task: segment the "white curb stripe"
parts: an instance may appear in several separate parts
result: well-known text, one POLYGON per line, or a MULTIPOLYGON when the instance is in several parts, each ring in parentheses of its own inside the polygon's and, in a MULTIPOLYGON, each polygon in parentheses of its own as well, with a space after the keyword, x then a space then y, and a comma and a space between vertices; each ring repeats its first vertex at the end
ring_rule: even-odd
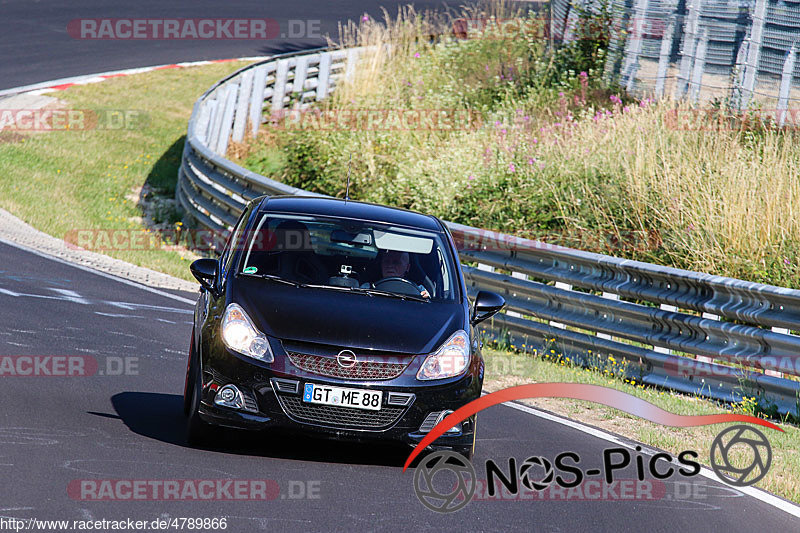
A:
MULTIPOLYGON (((506 402, 502 405, 551 421, 555 422, 598 438, 634 450, 635 446, 622 440, 617 436, 606 431, 588 426, 576 421, 556 416, 517 402, 506 402)), ((736 487, 732 489, 757 499, 766 504, 779 509, 793 516, 800 518, 800 506, 794 503, 752 486, 747 487, 736 487)), ((701 465, 700 475, 706 478, 719 483, 727 487, 716 475, 711 469, 701 465)), ((652 454, 656 452, 651 447, 638 443, 644 449, 639 453, 652 454)))
POLYGON ((0 97, 26 92, 30 92, 37 95, 57 90, 63 90, 70 86, 101 82, 111 77, 118 77, 171 68, 182 68, 237 61, 255 61, 268 59, 273 56, 254 56, 236 58, 175 63, 133 68, 64 78, 8 89, 0 90, 0 97))
POLYGON ((40 257, 73 267, 80 270, 87 272, 131 286, 135 287, 160 296, 194 306, 196 301, 173 294, 154 288, 126 279, 94 269, 84 265, 76 264, 60 258, 52 256, 44 252, 35 249, 0 237, 0 243, 29 252, 40 257))

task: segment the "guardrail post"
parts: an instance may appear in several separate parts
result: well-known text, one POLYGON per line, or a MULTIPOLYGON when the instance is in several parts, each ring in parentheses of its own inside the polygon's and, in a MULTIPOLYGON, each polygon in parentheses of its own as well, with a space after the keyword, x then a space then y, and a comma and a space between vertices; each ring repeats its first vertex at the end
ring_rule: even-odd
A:
POLYGON ((285 95, 286 86, 288 75, 288 60, 283 59, 278 61, 275 75, 275 79, 272 91, 271 102, 271 110, 273 114, 283 109, 283 99, 285 95))
POLYGON ((625 66, 623 72, 622 82, 629 93, 633 91, 641 53, 647 21, 646 16, 649 6, 649 0, 636 0, 633 10, 632 22, 630 26, 629 34, 629 38, 626 44, 625 61, 625 66))
POLYGON ((794 73, 796 58, 796 45, 791 47, 787 54, 783 69, 779 94, 779 98, 777 106, 779 128, 785 125, 789 99, 794 73))
POLYGON ((253 80, 254 74, 253 70, 248 70, 242 77, 242 83, 240 87, 237 103, 233 128, 233 134, 232 139, 236 142, 241 142, 244 138, 248 114, 248 107, 253 86, 253 80))
POLYGON ((741 108, 746 109, 749 105, 755 89, 757 71, 760 61, 761 49, 767 5, 767 0, 756 0, 755 8, 752 18, 752 23, 750 35, 750 44, 746 58, 745 69, 743 78, 742 97, 741 108))
MULTIPOLYGON (((658 353, 668 354, 672 354, 672 350, 668 348, 660 347, 655 345, 652 350, 658 353)), ((661 304, 659 308, 665 311, 677 312, 677 307, 672 305, 666 304, 661 304)))
POLYGON ((554 40, 559 40, 563 39, 565 28, 565 17, 559 16, 562 6, 566 5, 564 13, 567 16, 571 5, 568 0, 552 0, 550 5, 549 32, 550 47, 552 47, 554 40))
MULTIPOLYGON (((530 278, 527 275, 521 272, 512 272, 511 276, 518 279, 527 280, 530 278)), ((505 311, 508 316, 516 317, 520 317, 523 316, 519 313, 512 311, 505 311)))
POLYGON ((575 5, 579 0, 573 0, 568 7, 568 12, 564 28, 562 43, 568 43, 572 41, 579 13, 575 5))
MULTIPOLYGON (((292 92, 296 95, 302 96, 307 75, 308 62, 308 58, 302 56, 297 58, 297 60, 294 71, 294 76, 292 84, 292 92)), ((300 101, 297 102, 299 107, 300 101)))
POLYGON ((206 144, 208 131, 210 122, 212 120, 213 110, 211 105, 211 101, 207 102, 202 102, 200 105, 200 112, 196 126, 197 135, 200 142, 206 144))
MULTIPOLYGON (((782 378, 784 377, 784 373, 776 370, 770 369, 765 369, 764 372, 765 374, 773 377, 782 378)), ((772 327, 771 330, 776 333, 788 335, 790 333, 788 328, 772 327)))
MULTIPOLYGON (((614 293, 602 292, 602 297, 611 300, 619 301, 620 297, 619 295, 614 293)), ((598 332, 596 335, 597 337, 602 339, 611 340, 612 336, 608 334, 598 332)))
POLYGON ((680 53, 681 57, 679 73, 675 94, 675 99, 680 100, 685 96, 697 44, 696 34, 699 16, 699 4, 703 0, 692 0, 688 7, 688 14, 684 25, 683 36, 680 53))
POLYGON ((226 91, 223 86, 218 92, 216 96, 216 106, 212 123, 210 125, 210 130, 208 136, 209 141, 207 145, 212 151, 216 151, 218 144, 224 116, 226 91))
POLYGON ((731 89, 731 99, 732 105, 739 109, 742 107, 742 91, 746 59, 750 43, 749 39, 745 38, 742 42, 737 53, 737 56, 734 69, 734 76, 733 85, 731 89))
MULTIPOLYGON (((573 285, 557 281, 555 283, 555 287, 559 289, 568 290, 572 291, 573 285)), ((566 329, 566 325, 555 321, 550 321, 548 325, 561 329, 566 329)))
POLYGON ((253 136, 257 135, 258 129, 260 128, 262 120, 264 93, 266 87, 267 65, 263 65, 255 68, 253 84, 253 88, 251 96, 250 107, 250 125, 253 136))
POLYGON ((704 28, 698 37, 698 44, 696 50, 696 55, 693 68, 689 97, 692 103, 697 103, 702 85, 702 79, 705 66, 708 38, 707 29, 704 28))
POLYGON ((239 89, 239 84, 230 84, 228 86, 224 101, 224 111, 222 114, 222 119, 216 151, 219 154, 224 156, 226 154, 232 128, 239 89))
MULTIPOLYGON (((699 355, 697 355, 695 360, 707 364, 712 364, 714 360, 710 357, 699 355)), ((702 318, 707 319, 719 321, 720 316, 711 313, 703 312, 702 314, 702 318)))
POLYGON ((351 79, 355 72, 356 65, 361 52, 361 49, 349 49, 347 55, 345 71, 345 79, 351 79))
POLYGON ((657 74, 657 78, 655 90, 655 96, 660 99, 664 96, 666 79, 670 63, 675 30, 675 22, 671 21, 668 26, 666 32, 662 38, 657 74))
POLYGON ((331 64, 331 52, 326 52, 321 54, 318 70, 316 94, 316 100, 319 101, 325 98, 328 94, 331 64))

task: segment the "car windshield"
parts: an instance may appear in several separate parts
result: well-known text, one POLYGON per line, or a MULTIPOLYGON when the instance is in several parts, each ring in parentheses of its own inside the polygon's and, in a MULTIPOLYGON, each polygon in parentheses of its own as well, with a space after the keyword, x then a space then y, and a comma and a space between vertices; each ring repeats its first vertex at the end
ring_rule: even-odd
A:
POLYGON ((252 233, 239 240, 246 245, 238 274, 278 281, 287 281, 298 285, 424 300, 454 300, 456 296, 453 264, 441 233, 349 219, 281 214, 264 214, 257 222, 252 233))

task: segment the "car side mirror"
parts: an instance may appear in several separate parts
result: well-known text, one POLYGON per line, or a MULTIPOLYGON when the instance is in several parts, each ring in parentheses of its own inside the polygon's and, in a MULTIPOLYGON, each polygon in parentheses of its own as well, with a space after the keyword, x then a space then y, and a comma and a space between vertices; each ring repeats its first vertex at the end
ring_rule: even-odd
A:
POLYGON ((477 295, 473 307, 471 321, 473 326, 491 317, 502 309, 506 303, 503 297, 495 293, 487 291, 480 291, 477 295))
POLYGON ((218 273, 219 261, 215 259, 204 258, 194 261, 190 266, 191 272, 203 288, 212 292, 215 292, 214 287, 218 273))

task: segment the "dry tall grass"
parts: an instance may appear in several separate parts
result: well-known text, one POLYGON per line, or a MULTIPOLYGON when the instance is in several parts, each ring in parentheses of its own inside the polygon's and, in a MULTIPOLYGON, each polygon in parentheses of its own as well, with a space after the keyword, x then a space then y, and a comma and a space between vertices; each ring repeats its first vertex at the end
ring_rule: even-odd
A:
MULTIPOLYGON (((451 34, 455 17, 478 19, 524 17, 505 3, 491 3, 474 9, 446 14, 418 13, 408 6, 382 21, 364 20, 341 27, 341 45, 370 47, 350 80, 344 80, 323 106, 329 109, 462 109, 482 115, 482 127, 446 131, 426 129, 399 130, 362 128, 345 131, 294 131, 279 135, 274 147, 287 156, 280 178, 292 184, 335 195, 341 193, 349 155, 353 156, 354 190, 357 198, 430 212, 449 220, 556 242, 561 244, 694 270, 800 288, 797 253, 800 249, 800 219, 794 214, 800 203, 800 148, 795 133, 722 127, 713 121, 688 122, 697 128, 685 129, 677 118, 692 113, 688 107, 671 102, 631 102, 604 89, 597 72, 571 72, 556 83, 545 76, 554 61, 536 25, 538 17, 529 15, 519 38, 503 40, 492 35, 492 26, 468 40, 442 39, 431 41, 429 36, 451 34), (630 243, 630 234, 647 235, 630 243)), ((251 159, 248 164, 259 171, 259 161, 251 159)))

